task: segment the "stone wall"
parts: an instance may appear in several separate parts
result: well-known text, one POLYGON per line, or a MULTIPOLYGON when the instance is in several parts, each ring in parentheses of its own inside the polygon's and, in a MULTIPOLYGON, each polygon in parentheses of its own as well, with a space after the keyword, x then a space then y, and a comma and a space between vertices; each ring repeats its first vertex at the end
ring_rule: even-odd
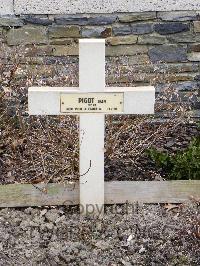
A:
MULTIPOLYGON (((26 59, 30 61, 29 66, 41 76, 52 76, 55 61, 62 63, 57 74, 66 73, 70 67, 77 67, 78 61, 78 38, 106 38, 107 45, 106 49, 107 63, 107 84, 114 87, 118 84, 126 86, 134 85, 139 86, 151 84, 155 85, 158 93, 164 88, 171 86, 179 91, 183 99, 186 99, 185 94, 193 91, 197 92, 191 97, 194 104, 194 113, 196 117, 200 115, 199 109, 200 68, 200 11, 150 11, 146 12, 99 14, 66 14, 32 15, 28 14, 10 15, 1 15, 0 20, 0 39, 8 53, 17 47, 25 44, 26 59)), ((74 72, 74 78, 77 79, 77 72, 74 72)), ((3 60, 3 53, 0 56, 3 60)), ((23 61, 21 65, 23 68, 23 61)))

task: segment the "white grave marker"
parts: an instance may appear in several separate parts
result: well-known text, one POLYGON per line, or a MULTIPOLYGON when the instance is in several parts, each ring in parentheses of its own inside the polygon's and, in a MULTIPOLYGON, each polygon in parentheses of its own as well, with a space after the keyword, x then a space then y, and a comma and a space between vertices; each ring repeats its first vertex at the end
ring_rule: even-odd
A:
POLYGON ((86 214, 90 206, 90 212, 93 208, 95 213, 99 213, 99 210, 103 210, 104 200, 104 122, 105 114, 154 114, 155 91, 154 87, 109 87, 105 87, 105 39, 81 39, 79 42, 79 88, 71 87, 66 88, 52 87, 33 87, 29 88, 28 97, 29 115, 71 115, 80 114, 80 203, 86 214))

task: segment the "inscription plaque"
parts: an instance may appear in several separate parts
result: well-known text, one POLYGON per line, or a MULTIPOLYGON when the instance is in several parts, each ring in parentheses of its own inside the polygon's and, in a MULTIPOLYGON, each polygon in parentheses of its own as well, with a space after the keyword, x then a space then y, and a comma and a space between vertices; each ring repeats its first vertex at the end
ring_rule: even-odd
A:
POLYGON ((124 94, 122 93, 111 93, 108 92, 104 93, 66 93, 62 93, 60 97, 61 109, 61 113, 114 113, 123 113, 124 99, 124 94))

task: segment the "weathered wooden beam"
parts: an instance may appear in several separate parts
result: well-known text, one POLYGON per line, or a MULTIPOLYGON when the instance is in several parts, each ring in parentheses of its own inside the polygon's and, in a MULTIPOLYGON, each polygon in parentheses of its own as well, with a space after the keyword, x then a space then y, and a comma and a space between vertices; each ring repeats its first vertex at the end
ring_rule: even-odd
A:
MULTIPOLYGON (((187 181, 127 181, 105 182, 105 204, 125 203, 127 201, 131 203, 135 202, 150 203, 180 203, 188 200, 191 195, 196 198, 200 198, 200 181, 196 180, 191 180, 187 181)), ((17 207, 63 205, 75 205, 79 204, 79 188, 78 184, 59 184, 53 183, 46 186, 43 184, 37 185, 37 188, 30 184, 20 184, 0 185, 0 207, 17 207)))
POLYGON ((36 206, 62 205, 69 205, 74 204, 74 205, 79 203, 79 187, 75 184, 69 185, 52 183, 47 185, 42 184, 38 185, 24 184, 20 184, 0 185, 0 207, 15 207, 36 206))
POLYGON ((105 183, 105 203, 108 204, 130 202, 137 202, 135 201, 146 203, 177 203, 182 202, 189 199, 189 196, 200 197, 200 181, 196 180, 186 180, 184 181, 125 181, 109 182, 105 183))

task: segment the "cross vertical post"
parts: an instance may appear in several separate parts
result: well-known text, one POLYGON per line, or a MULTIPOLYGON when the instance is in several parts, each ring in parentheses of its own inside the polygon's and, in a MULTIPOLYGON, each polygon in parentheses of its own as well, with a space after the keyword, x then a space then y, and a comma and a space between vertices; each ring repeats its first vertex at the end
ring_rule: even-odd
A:
MULTIPOLYGON (((103 212, 104 200, 104 131, 105 115, 101 113, 95 114, 85 113, 80 115, 80 129, 79 133, 80 149, 80 158, 79 162, 80 166, 80 208, 82 208, 83 213, 89 212, 96 213, 103 212)), ((105 40, 100 39, 98 40, 85 39, 79 41, 79 84, 80 92, 88 93, 89 92, 103 92, 105 88, 105 40)))

